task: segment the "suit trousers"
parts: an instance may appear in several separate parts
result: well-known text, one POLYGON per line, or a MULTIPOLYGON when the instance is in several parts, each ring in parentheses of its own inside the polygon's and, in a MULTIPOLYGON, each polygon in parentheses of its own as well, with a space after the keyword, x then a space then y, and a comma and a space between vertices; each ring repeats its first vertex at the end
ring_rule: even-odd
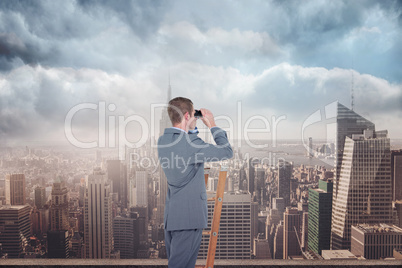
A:
POLYGON ((179 230, 169 231, 165 230, 165 242, 169 268, 193 268, 195 265, 202 238, 202 229, 192 229, 188 230, 179 230))

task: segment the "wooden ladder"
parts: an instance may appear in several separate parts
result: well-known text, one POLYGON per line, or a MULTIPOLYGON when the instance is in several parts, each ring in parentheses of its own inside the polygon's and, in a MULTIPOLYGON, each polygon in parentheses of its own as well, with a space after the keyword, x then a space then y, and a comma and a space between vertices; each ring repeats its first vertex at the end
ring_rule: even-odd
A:
MULTIPOLYGON (((215 201, 213 216, 211 227, 211 231, 203 231, 202 234, 210 236, 206 264, 205 266, 201 265, 196 265, 195 268, 213 268, 219 230, 222 207, 224 192, 228 167, 221 167, 221 171, 220 169, 218 183, 216 191, 216 197, 208 198, 207 201, 215 201)), ((207 187, 210 168, 205 168, 204 172, 205 183, 207 187)))

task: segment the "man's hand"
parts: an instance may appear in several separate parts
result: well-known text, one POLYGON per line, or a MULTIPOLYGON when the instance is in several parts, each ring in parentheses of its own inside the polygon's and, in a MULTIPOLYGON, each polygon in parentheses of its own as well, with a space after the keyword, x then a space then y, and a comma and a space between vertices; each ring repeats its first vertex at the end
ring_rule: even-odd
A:
POLYGON ((200 110, 202 114, 202 118, 201 118, 204 124, 209 128, 215 127, 216 126, 213 115, 209 110, 202 108, 200 110))

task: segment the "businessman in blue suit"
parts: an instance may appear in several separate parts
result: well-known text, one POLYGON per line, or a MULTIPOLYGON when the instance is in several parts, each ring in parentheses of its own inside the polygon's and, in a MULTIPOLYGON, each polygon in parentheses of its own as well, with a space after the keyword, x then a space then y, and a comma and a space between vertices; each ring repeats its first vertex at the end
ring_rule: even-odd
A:
POLYGON ((196 124, 198 118, 194 116, 195 111, 191 100, 181 97, 170 100, 168 107, 168 114, 173 126, 165 129, 164 134, 158 139, 158 156, 160 164, 167 178, 168 187, 164 215, 165 241, 169 268, 191 268, 195 266, 201 242, 203 228, 207 228, 207 197, 204 176, 204 162, 219 161, 232 158, 233 152, 228 140, 226 132, 222 129, 216 126, 213 115, 208 109, 201 109, 203 123, 209 128, 217 145, 205 143, 198 135, 196 124))

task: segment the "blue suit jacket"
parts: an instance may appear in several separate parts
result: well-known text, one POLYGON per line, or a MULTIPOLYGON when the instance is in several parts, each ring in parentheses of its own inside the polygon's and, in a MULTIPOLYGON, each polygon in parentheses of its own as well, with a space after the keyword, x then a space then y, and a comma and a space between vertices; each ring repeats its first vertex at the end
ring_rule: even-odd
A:
POLYGON ((233 158, 233 152, 229 142, 225 131, 218 127, 212 127, 211 131, 215 141, 216 145, 205 143, 202 139, 198 137, 198 133, 187 133, 179 129, 171 128, 166 128, 163 135, 158 140, 158 157, 162 168, 167 178, 168 187, 164 215, 164 221, 165 229, 169 231, 175 230, 196 229, 207 228, 207 198, 204 175, 204 162, 218 161, 233 158))

